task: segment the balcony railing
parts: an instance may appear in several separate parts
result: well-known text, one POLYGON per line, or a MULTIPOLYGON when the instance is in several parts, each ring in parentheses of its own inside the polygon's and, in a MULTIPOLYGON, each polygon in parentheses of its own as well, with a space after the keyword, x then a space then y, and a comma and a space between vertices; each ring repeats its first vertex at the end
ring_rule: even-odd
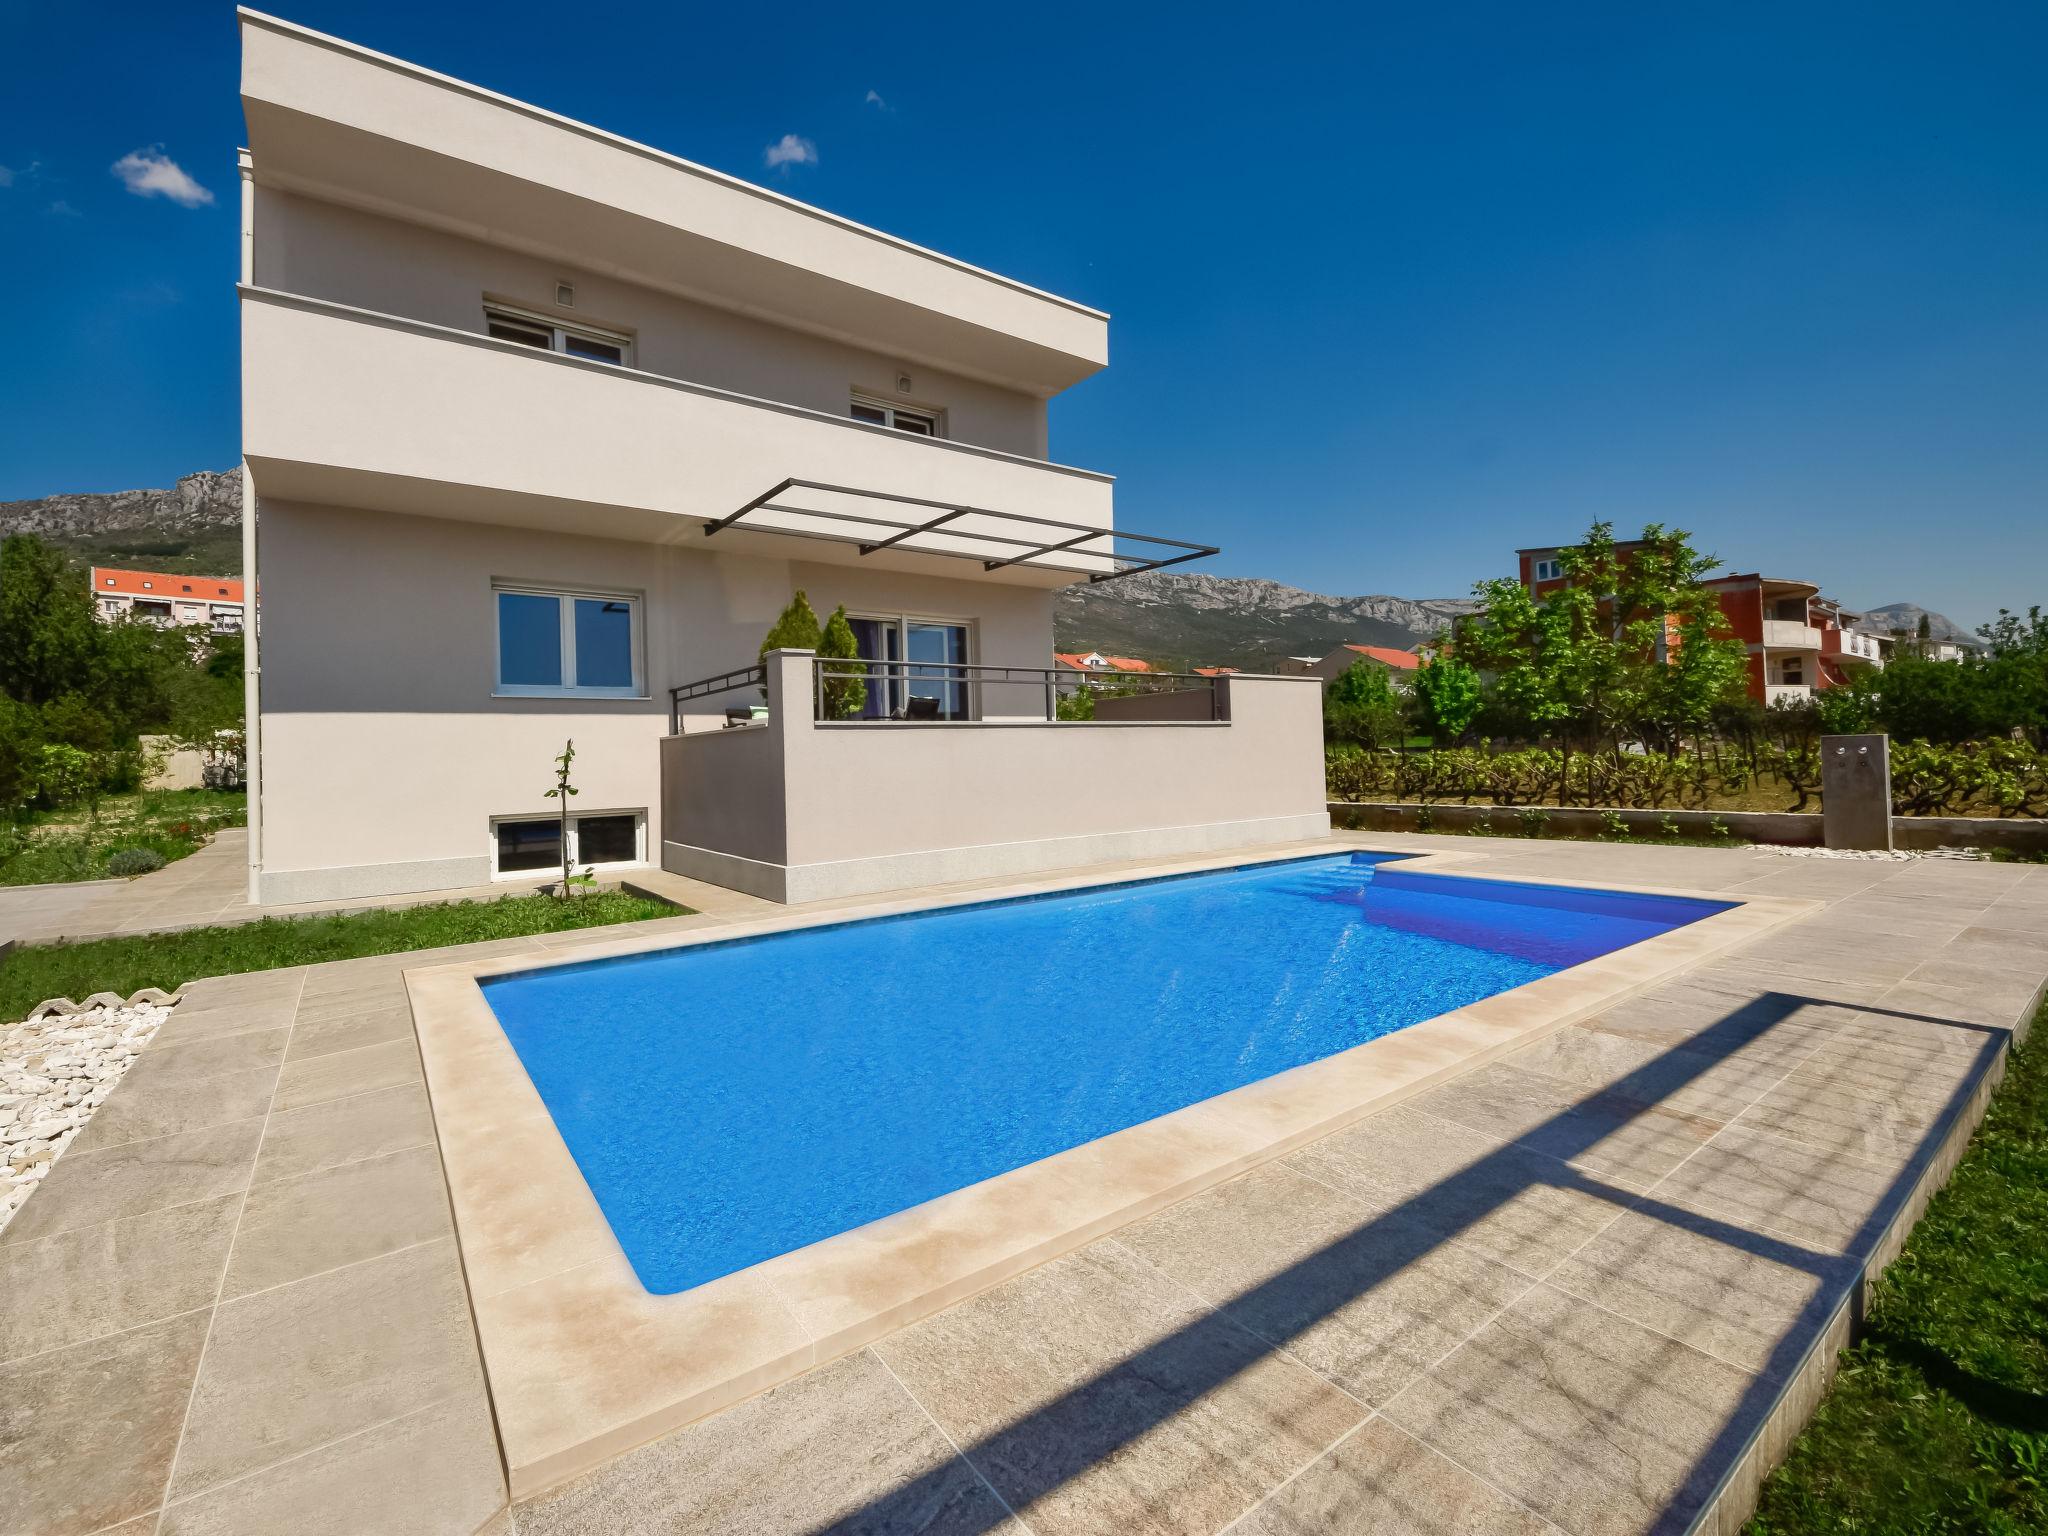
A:
MULTIPOLYGON (((961 724, 993 719, 1080 723, 1201 722, 1220 719, 1216 679, 1196 674, 1166 673, 1089 674, 1064 669, 941 662, 843 660, 819 657, 812 662, 812 719, 830 725, 961 724), (861 702, 847 712, 848 683, 862 684, 861 702), (990 709, 992 689, 1001 708, 990 709)), ((686 704, 765 688, 765 666, 756 663, 670 689, 671 733, 680 733, 686 704)), ((728 725, 754 718, 754 704, 726 709, 728 725)))

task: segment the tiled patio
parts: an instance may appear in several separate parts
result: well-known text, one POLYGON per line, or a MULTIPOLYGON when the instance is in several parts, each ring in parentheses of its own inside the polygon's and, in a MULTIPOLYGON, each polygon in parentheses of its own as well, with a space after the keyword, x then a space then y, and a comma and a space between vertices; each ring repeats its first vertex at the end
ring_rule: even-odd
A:
MULTIPOLYGON (((399 956, 198 984, 0 1241, 0 1505, 9 1531, 593 1533, 855 1530, 957 1532, 1673 1532, 1687 1530, 1730 1476, 1781 1394, 1809 1395, 1840 1336, 1821 1333, 1966 1115, 2048 976, 2048 869, 2014 865, 1808 861, 1752 852, 1370 835, 1371 846, 1457 850, 1487 872, 1812 898, 1825 906, 1727 956, 931 1317, 506 1511, 503 1477, 401 974, 453 954, 399 956)), ((593 943, 586 934, 474 947, 465 956, 593 943)), ((679 933, 760 912, 744 901, 672 925, 679 933)))

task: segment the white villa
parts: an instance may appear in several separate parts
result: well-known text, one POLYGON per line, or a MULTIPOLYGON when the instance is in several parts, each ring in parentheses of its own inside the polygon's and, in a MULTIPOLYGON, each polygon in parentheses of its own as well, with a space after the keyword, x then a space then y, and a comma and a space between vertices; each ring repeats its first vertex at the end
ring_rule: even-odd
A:
POLYGON ((249 653, 252 898, 272 903, 473 886, 558 866, 550 759, 575 740, 574 858, 602 870, 654 865, 783 901, 1316 835, 1327 831, 1315 686, 1244 675, 1163 680, 1170 702, 1060 721, 1050 613, 1054 589, 1214 553, 1199 544, 1114 531, 1112 477, 1049 457, 1047 401, 1108 362, 1106 315, 595 128, 261 14, 243 11, 242 313, 246 574, 262 581, 266 623, 249 653), (868 662, 857 710, 827 702, 849 666, 757 647, 799 588, 822 616, 843 604, 868 662))

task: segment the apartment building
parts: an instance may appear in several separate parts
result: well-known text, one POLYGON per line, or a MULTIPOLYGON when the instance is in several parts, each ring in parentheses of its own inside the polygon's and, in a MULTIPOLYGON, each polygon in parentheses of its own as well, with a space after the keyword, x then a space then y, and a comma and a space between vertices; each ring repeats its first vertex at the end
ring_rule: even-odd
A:
POLYGON ((240 634, 244 625, 243 583, 238 579, 96 567, 89 572, 96 614, 104 623, 130 617, 162 627, 202 626, 216 634, 240 634))
POLYGON ((247 571, 261 573, 267 615, 250 671, 253 893, 281 902, 534 879, 560 862, 549 762, 573 738, 577 789, 570 856, 601 871, 649 864, 786 900, 1326 832, 1315 693, 1288 679, 1221 678, 1200 721, 1110 725, 1054 719, 1051 601, 1056 589, 1201 557, 1207 546, 1115 529, 1112 475, 1052 458, 1047 403, 1108 363, 1107 315, 666 153, 344 41, 243 10, 242 334, 247 571), (798 589, 822 615, 843 604, 858 639, 858 663, 756 649, 798 589))
MULTIPOLYGON (((1854 628, 1861 615, 1822 595, 1816 583, 1749 573, 1714 578, 1703 584, 1715 592, 1732 634, 1748 651, 1748 692, 1755 701, 1766 704, 1810 698, 1817 691, 1849 682, 1853 669, 1883 667, 1892 641, 1854 628)), ((1562 546, 1517 550, 1518 578, 1535 596, 1543 596, 1563 586, 1562 546)), ((1615 548, 1624 557, 1643 546, 1641 541, 1618 541, 1615 548)))

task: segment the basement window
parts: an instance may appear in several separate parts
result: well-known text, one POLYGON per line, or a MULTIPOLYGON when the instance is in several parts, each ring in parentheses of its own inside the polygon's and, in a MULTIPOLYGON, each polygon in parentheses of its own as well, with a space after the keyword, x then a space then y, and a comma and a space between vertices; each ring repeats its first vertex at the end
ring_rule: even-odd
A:
MULTIPOLYGON (((587 867, 603 868, 644 863, 645 812, 639 809, 574 815, 570 821, 570 864, 579 871, 587 867)), ((493 876, 519 875, 560 870, 562 863, 559 816, 497 818, 492 822, 493 876)))
POLYGON ((631 337, 624 335, 582 326, 563 326, 548 318, 496 305, 486 305, 485 312, 487 333, 494 338, 572 356, 623 366, 630 362, 631 337))
POLYGON ((930 438, 942 437, 942 416, 936 411, 898 406, 870 396, 854 394, 850 413, 855 420, 930 438))

